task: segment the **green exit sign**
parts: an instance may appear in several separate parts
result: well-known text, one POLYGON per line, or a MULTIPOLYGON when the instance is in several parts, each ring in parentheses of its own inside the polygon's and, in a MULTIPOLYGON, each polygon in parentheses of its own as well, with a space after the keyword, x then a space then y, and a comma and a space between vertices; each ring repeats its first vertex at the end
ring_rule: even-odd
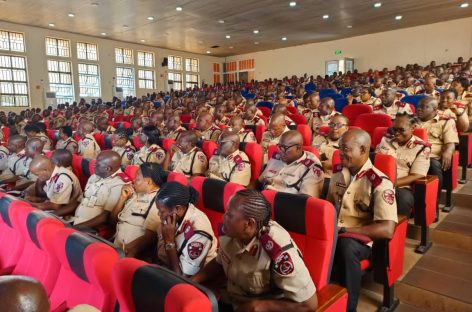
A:
POLYGON ((339 55, 343 52, 340 50, 336 50, 335 53, 335 55, 339 55))

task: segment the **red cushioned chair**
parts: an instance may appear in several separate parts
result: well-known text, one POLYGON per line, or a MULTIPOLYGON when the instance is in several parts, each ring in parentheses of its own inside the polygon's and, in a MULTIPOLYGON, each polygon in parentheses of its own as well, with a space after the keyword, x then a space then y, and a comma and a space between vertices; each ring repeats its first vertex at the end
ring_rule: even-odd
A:
POLYGON ((129 128, 131 127, 131 123, 128 121, 123 121, 121 122, 115 122, 115 123, 114 127, 117 128, 129 128))
POLYGON ((19 230, 15 225, 15 219, 21 210, 28 212, 32 211, 33 209, 30 204, 10 196, 1 193, 0 204, 0 240, 1 244, 0 253, 0 275, 11 273, 17 264, 24 246, 24 238, 19 230))
POLYGON ((271 114, 271 109, 267 107, 262 106, 258 107, 258 108, 263 114, 266 118, 269 118, 271 114))
POLYGON ((133 146, 134 145, 137 151, 138 150, 142 148, 145 145, 140 142, 139 136, 134 136, 132 142, 133 146))
POLYGON ((119 115, 115 115, 113 118, 113 122, 121 122, 125 120, 125 116, 121 114, 119 115))
POLYGON ((7 142, 9 137, 10 129, 9 127, 2 127, 1 129, 4 135, 3 142, 7 142))
POLYGON ((184 123, 190 123, 191 119, 192 121, 192 116, 188 114, 181 114, 180 117, 181 122, 184 123))
POLYGON ((162 141, 162 147, 166 152, 169 151, 170 147, 174 144, 175 144, 175 140, 174 140, 170 138, 163 138, 162 141))
POLYGON ((113 147, 113 134, 102 134, 102 141, 103 147, 100 148, 103 150, 111 150, 113 147))
POLYGON ((39 281, 44 287, 49 296, 56 282, 60 268, 60 264, 56 257, 52 256, 53 244, 52 245, 53 237, 58 230, 64 228, 64 223, 57 217, 49 213, 39 210, 19 209, 17 215, 15 227, 19 229, 25 243, 21 255, 15 268, 12 273, 14 275, 23 275, 32 277, 39 281))
MULTIPOLYGON (((320 155, 318 150, 313 146, 302 146, 303 150, 309 152, 313 153, 317 158, 320 158, 320 155)), ((271 159, 274 153, 279 151, 279 149, 277 145, 273 144, 274 145, 270 145, 268 151, 268 159, 271 159)))
POLYGON ((261 146, 258 143, 254 142, 243 143, 245 142, 241 143, 239 148, 240 150, 245 152, 248 157, 251 164, 251 181, 256 180, 259 176, 261 172, 263 164, 263 155, 261 146))
POLYGON ((288 106, 286 107, 288 112, 290 113, 288 114, 298 114, 298 111, 296 107, 292 106, 288 106))
POLYGON ((196 128, 197 124, 196 126, 196 123, 189 123, 188 126, 188 130, 192 130, 196 128))
POLYGON ((296 130, 302 134, 304 144, 302 145, 307 146, 311 145, 312 141, 312 131, 310 127, 306 124, 298 124, 296 130))
POLYGON ((342 114, 346 116, 349 120, 349 125, 355 125, 355 122, 357 118, 360 114, 368 113, 372 113, 374 111, 373 110, 372 106, 368 105, 360 104, 351 104, 353 105, 348 105, 343 108, 342 110, 342 114))
POLYGON ((46 129, 50 129, 50 125, 48 120, 44 120, 43 123, 45 124, 46 128, 46 129))
POLYGON ((115 305, 116 297, 113 290, 112 279, 112 267, 119 260, 120 255, 116 249, 102 240, 87 234, 68 228, 57 230, 53 240, 54 246, 54 253, 61 265, 57 281, 50 296, 51 308, 52 311, 65 311, 79 304, 88 304, 95 307, 101 311, 109 312, 113 311, 115 305))
POLYGON ((272 206, 272 219, 278 223, 286 230, 287 230, 299 249, 303 256, 303 260, 309 271, 312 279, 316 286, 318 298, 325 299, 318 302, 318 309, 325 309, 331 311, 345 311, 347 303, 347 293, 346 289, 336 285, 328 285, 335 251, 335 243, 337 235, 336 221, 336 212, 332 204, 324 200, 308 196, 278 192, 270 190, 261 192, 272 206))
POLYGON ((96 159, 91 159, 89 162, 89 170, 90 176, 96 173, 95 172, 96 159))
POLYGON ((184 174, 176 172, 171 171, 168 173, 167 182, 175 181, 185 186, 189 185, 188 184, 188 180, 186 176, 184 174))
POLYGON ((203 152, 206 156, 208 160, 212 157, 214 153, 218 146, 217 145, 214 141, 208 140, 204 140, 201 147, 203 152))
POLYGON ((305 116, 300 114, 288 114, 287 116, 291 119, 298 125, 305 124, 307 124, 307 121, 305 116))
POLYGON ((47 129, 47 135, 51 140, 53 144, 53 146, 54 148, 58 140, 59 132, 60 131, 56 130, 47 129))
POLYGON ((222 217, 227 208, 228 201, 233 194, 240 190, 244 189, 244 187, 238 184, 230 182, 198 176, 192 178, 190 185, 198 191, 199 195, 198 201, 195 205, 198 209, 202 210, 208 217, 212 225, 213 232, 218 236, 218 224, 222 222, 222 217))
POLYGON ((87 182, 88 177, 85 177, 85 176, 82 169, 83 161, 84 160, 81 156, 77 155, 73 155, 72 160, 72 165, 73 173, 76 175, 79 180, 82 190, 84 190, 87 182))
POLYGON ((104 150, 104 141, 103 134, 98 133, 94 133, 93 136, 99 146, 101 150, 104 150))
POLYGON ((455 151, 453 154, 451 165, 450 169, 443 173, 443 189, 446 190, 446 201, 445 205, 442 210, 444 212, 449 212, 453 209, 454 205, 452 199, 452 192, 457 188, 459 179, 458 175, 459 159, 459 152, 455 151))
POLYGON ((74 140, 77 142, 81 141, 82 140, 79 136, 77 132, 74 132, 73 135, 74 140))
POLYGON ((392 127, 392 121, 390 116, 385 114, 366 113, 358 115, 353 126, 357 126, 368 132, 372 139, 376 127, 392 127))
POLYGON ((459 151, 459 164, 462 168, 461 174, 461 178, 459 181, 460 184, 465 184, 467 180, 467 169, 472 163, 472 133, 459 133, 459 144, 457 148, 459 151))
POLYGON ((143 261, 131 258, 127 258, 119 261, 114 265, 112 279, 115 292, 119 303, 119 307, 121 312, 187 311, 210 312, 218 312, 218 304, 216 299, 212 292, 200 285, 163 267, 153 265, 143 261))
POLYGON ((124 173, 133 181, 135 181, 137 172, 139 168, 139 166, 137 165, 127 165, 124 170, 124 173))

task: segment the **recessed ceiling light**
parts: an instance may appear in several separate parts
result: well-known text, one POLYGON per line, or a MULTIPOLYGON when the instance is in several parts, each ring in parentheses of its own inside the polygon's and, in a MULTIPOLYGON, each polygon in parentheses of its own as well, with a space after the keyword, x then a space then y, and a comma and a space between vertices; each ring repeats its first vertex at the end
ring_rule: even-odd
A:
POLYGON ((208 54, 212 53, 210 51, 206 51, 207 55, 208 54))
POLYGON ((223 24, 226 22, 223 20, 219 20, 218 23, 223 24))
POLYGON ((53 23, 49 23, 48 26, 51 27, 55 27, 55 24, 53 23))
POLYGON ((104 32, 101 33, 102 36, 106 36, 108 34, 104 32))
POLYGON ((350 29, 354 27, 352 25, 348 25, 347 28, 350 29))
POLYGON ((75 18, 75 14, 73 13, 69 13, 68 16, 69 17, 73 18, 74 16, 75 18))
POLYGON ((256 42, 253 43, 256 45, 258 45, 260 43, 256 41, 256 42))
POLYGON ((154 20, 154 17, 153 16, 149 16, 148 15, 147 20, 152 21, 154 20))
POLYGON ((259 32, 259 30, 253 30, 254 35, 255 34, 258 34, 259 32))
POLYGON ((373 5, 375 6, 373 7, 378 8, 382 6, 382 3, 380 2, 378 2, 373 5))
POLYGON ((397 15, 396 17, 395 15, 395 20, 401 20, 402 18, 402 16, 401 15, 397 15))
POLYGON ((226 39, 230 39, 232 37, 230 35, 226 35, 225 37, 226 39))
POLYGON ((99 6, 99 3, 98 2, 94 2, 90 4, 93 6, 99 6))
POLYGON ((321 17, 324 19, 328 19, 329 17, 330 16, 326 14, 321 17))
POLYGON ((287 39, 287 37, 282 37, 281 39, 282 41, 286 41, 287 39))
POLYGON ((469 3, 462 3, 461 5, 460 3, 460 8, 465 8, 469 7, 469 3))
POLYGON ((233 46, 229 46, 229 49, 233 49, 234 47, 233 46))
POLYGON ((292 2, 289 2, 289 6, 292 7, 294 7, 298 4, 294 1, 290 1, 292 2))
POLYGON ((141 39, 140 42, 145 43, 146 41, 147 40, 141 39))
POLYGON ((180 11, 179 12, 183 10, 184 9, 180 6, 178 6, 177 8, 176 6, 176 11, 180 11))

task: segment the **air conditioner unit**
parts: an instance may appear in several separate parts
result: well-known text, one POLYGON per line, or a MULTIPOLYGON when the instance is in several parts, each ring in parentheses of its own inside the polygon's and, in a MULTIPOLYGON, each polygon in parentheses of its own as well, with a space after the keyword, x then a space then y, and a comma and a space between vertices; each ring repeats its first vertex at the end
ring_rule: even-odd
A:
POLYGON ((54 108, 55 108, 57 107, 57 103, 56 92, 46 92, 46 103, 45 107, 52 106, 54 108))
POLYGON ((118 98, 121 99, 123 99, 123 88, 121 87, 114 87, 113 91, 113 95, 118 98))

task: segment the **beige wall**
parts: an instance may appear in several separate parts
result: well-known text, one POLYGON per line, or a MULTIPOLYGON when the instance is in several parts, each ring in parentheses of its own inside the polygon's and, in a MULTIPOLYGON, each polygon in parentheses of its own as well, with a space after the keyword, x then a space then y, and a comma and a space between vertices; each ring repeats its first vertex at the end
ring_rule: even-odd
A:
MULTIPOLYGON (((163 58, 169 55, 173 55, 198 58, 200 67, 200 82, 204 81, 208 83, 213 83, 213 63, 222 61, 223 59, 206 55, 200 55, 184 52, 176 51, 141 45, 128 43, 58 31, 9 23, 0 21, 0 29, 25 33, 26 53, 18 53, 18 55, 26 55, 27 59, 30 95, 30 104, 34 107, 43 107, 44 103, 44 90, 48 91, 48 82, 47 59, 60 59, 65 60, 65 58, 57 58, 46 56, 45 47, 45 37, 49 36, 63 39, 67 39, 71 41, 71 57, 67 60, 72 61, 73 69, 73 80, 75 87, 75 96, 79 99, 79 87, 76 43, 80 42, 97 43, 99 50, 99 60, 101 80, 101 92, 103 100, 110 100, 113 95, 113 79, 116 75, 115 51, 114 47, 131 48, 134 50, 135 63, 134 67, 136 80, 135 86, 138 96, 154 91, 145 89, 138 89, 137 70, 136 59, 137 51, 146 51, 154 53, 155 63, 155 72, 156 90, 165 90, 167 67, 162 67, 161 65, 163 58)), ((0 54, 17 54, 8 52, 0 51, 0 54)), ((80 60, 80 62, 93 63, 88 61, 80 60)))
POLYGON ((339 59, 345 57, 355 58, 354 67, 361 71, 365 71, 370 68, 379 69, 385 67, 392 68, 397 65, 405 65, 409 63, 428 64, 432 59, 440 63, 455 61, 460 55, 467 59, 472 55, 472 17, 433 24, 361 36, 327 42, 310 44, 229 57, 225 60, 228 61, 255 58, 255 77, 259 80, 274 77, 280 78, 294 74, 298 75, 309 74, 325 74, 325 61, 339 59), (341 55, 334 55, 335 50, 343 50, 341 55))

